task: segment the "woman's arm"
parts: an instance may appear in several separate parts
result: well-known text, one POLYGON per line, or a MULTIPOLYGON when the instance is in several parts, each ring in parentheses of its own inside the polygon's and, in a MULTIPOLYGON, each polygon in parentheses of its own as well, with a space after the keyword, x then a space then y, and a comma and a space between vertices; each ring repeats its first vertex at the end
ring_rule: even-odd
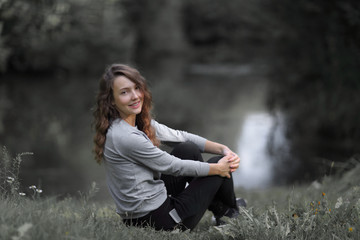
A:
POLYGON ((189 141, 194 143, 197 145, 201 152, 204 152, 206 139, 195 134, 192 134, 185 131, 177 130, 170 128, 163 124, 161 124, 154 120, 152 120, 151 123, 154 128, 155 129, 157 138, 162 142, 166 144, 169 143, 179 143, 189 141))
POLYGON ((180 142, 190 141, 194 143, 198 146, 200 150, 206 152, 220 155, 231 156, 222 161, 228 162, 230 169, 223 163, 218 162, 218 164, 210 164, 210 169, 208 175, 220 175, 224 177, 230 177, 230 172, 234 172, 238 168, 240 160, 239 157, 226 146, 225 145, 210 141, 202 137, 183 131, 175 130, 168 127, 152 119, 152 125, 155 129, 157 136, 161 141, 180 142))
POLYGON ((217 143, 212 141, 206 140, 205 147, 204 151, 208 153, 218 154, 219 155, 223 155, 225 156, 224 152, 227 147, 225 145, 217 143))

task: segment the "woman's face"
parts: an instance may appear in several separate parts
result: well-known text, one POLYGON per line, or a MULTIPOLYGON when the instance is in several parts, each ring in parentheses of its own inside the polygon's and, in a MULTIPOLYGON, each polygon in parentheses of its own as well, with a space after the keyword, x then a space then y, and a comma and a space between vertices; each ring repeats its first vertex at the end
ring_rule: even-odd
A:
POLYGON ((116 107, 119 112, 122 119, 128 122, 133 121, 132 123, 135 124, 135 119, 137 114, 141 113, 143 103, 144 95, 140 88, 133 82, 124 76, 120 76, 115 79, 113 85, 113 97, 114 101, 113 103, 116 107))

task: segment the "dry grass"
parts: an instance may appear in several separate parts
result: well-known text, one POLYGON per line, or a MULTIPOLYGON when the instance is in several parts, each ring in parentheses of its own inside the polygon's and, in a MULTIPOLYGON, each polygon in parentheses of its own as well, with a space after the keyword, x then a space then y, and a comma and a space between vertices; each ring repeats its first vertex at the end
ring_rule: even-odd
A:
MULTIPOLYGON (((97 203, 91 200, 97 191, 97 186, 94 182, 87 193, 80 194, 79 198, 71 197, 61 200, 54 198, 43 198, 34 188, 30 191, 33 195, 22 196, 18 194, 19 187, 12 186, 18 179, 9 182, 5 175, 10 173, 8 169, 4 174, 4 167, 0 168, 3 176, 0 203, 1 214, 0 219, 0 239, 113 239, 186 239, 360 239, 360 185, 360 164, 356 164, 352 170, 339 177, 325 177, 321 183, 288 187, 280 187, 259 191, 253 191, 239 190, 239 194, 247 199, 249 203, 247 208, 240 209, 240 218, 228 220, 228 224, 220 228, 212 226, 211 215, 208 211, 195 230, 191 232, 169 232, 155 231, 150 228, 140 229, 123 225, 112 204, 97 203)), ((7 156, 7 163, 14 161, 21 162, 21 155, 11 158, 3 151, 2 160, 7 156)))

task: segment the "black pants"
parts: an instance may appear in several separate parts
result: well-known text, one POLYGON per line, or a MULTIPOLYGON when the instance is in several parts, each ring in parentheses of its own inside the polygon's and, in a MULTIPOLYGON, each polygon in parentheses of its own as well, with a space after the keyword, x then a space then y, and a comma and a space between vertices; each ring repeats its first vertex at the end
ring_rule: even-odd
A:
MULTIPOLYGON (((167 175, 162 175, 161 179, 164 181, 169 196, 166 200, 160 207, 143 217, 135 219, 125 219, 124 221, 127 225, 144 226, 149 225, 158 230, 172 230, 177 227, 183 230, 192 229, 196 226, 201 219, 207 209, 213 212, 214 216, 222 217, 229 208, 237 208, 232 178, 226 178, 218 176, 194 177, 175 176, 167 175), (174 207, 182 220, 180 224, 176 223, 169 214, 174 207)), ((182 159, 189 159, 199 161, 204 161, 197 146, 189 142, 178 144, 170 154, 182 159)), ((221 159, 221 156, 210 158, 208 163, 215 163, 221 159)))

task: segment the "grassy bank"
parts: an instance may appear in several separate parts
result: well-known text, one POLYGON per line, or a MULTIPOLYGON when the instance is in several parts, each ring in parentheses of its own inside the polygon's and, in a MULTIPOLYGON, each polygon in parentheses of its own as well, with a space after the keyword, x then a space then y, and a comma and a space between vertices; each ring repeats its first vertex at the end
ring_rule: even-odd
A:
POLYGON ((79 197, 70 197, 60 200, 53 197, 41 197, 41 190, 35 186, 31 186, 29 193, 23 196, 15 189, 10 186, 15 183, 16 174, 9 178, 2 172, 3 180, 7 183, 2 185, 0 203, 0 239, 151 239, 289 239, 360 239, 360 164, 356 164, 351 170, 339 177, 326 177, 320 182, 290 187, 279 187, 258 191, 238 190, 238 194, 248 199, 248 208, 240 209, 241 215, 236 219, 229 220, 227 225, 221 228, 214 227, 211 220, 211 214, 207 212, 197 228, 191 232, 158 232, 148 228, 143 229, 132 227, 126 227, 116 213, 112 203, 99 203, 91 200, 96 193, 97 186, 94 182, 87 193, 80 194, 79 197))

